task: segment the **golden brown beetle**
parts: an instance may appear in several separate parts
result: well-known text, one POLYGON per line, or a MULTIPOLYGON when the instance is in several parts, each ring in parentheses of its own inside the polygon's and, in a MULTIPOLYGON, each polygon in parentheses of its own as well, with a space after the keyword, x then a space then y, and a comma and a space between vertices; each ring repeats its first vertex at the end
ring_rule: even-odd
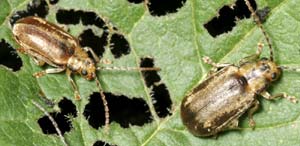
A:
MULTIPOLYGON (((41 66, 46 63, 56 68, 50 68, 34 74, 37 78, 49 73, 57 73, 62 72, 66 70, 66 73, 75 93, 75 99, 78 100, 80 99, 80 95, 77 87, 75 83, 71 77, 71 73, 78 73, 86 79, 91 80, 95 79, 101 95, 105 109, 105 113, 106 119, 105 124, 108 125, 109 121, 109 117, 107 103, 99 82, 96 75, 96 70, 100 70, 100 68, 96 68, 94 61, 89 57, 86 51, 90 51, 95 61, 99 63, 99 59, 95 53, 91 49, 87 47, 81 48, 77 39, 66 32, 59 27, 43 19, 38 17, 31 16, 29 17, 23 18, 17 21, 12 30, 15 39, 21 47, 19 51, 29 55, 41 66)), ((147 71, 150 70, 161 70, 158 68, 141 68, 129 67, 127 68, 108 68, 106 69, 129 70, 147 71)))
POLYGON ((253 119, 253 113, 259 108, 259 101, 254 97, 260 95, 267 99, 273 99, 277 97, 284 97, 294 103, 297 101, 295 97, 282 93, 271 96, 266 90, 269 85, 274 81, 277 80, 281 72, 281 68, 273 60, 273 54, 270 42, 257 16, 247 0, 246 3, 255 18, 256 22, 263 32, 269 45, 270 51, 270 59, 265 58, 259 59, 263 45, 259 45, 259 48, 256 54, 252 55, 241 60, 239 65, 237 66, 230 64, 221 64, 213 63, 208 57, 204 57, 204 62, 212 65, 216 68, 221 69, 218 71, 214 71, 200 84, 193 89, 183 100, 181 106, 181 116, 183 123, 192 134, 196 136, 211 136, 228 129, 236 129, 238 126, 238 120, 241 115, 248 111, 250 121, 249 123, 250 127, 254 127, 255 123, 253 119))

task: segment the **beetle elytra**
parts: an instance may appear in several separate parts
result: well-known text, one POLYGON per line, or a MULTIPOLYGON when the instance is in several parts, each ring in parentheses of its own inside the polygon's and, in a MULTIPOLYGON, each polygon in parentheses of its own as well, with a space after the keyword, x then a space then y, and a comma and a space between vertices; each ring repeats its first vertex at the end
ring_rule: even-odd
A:
POLYGON ((259 107, 259 102, 256 98, 257 95, 260 95, 267 99, 273 99, 277 97, 283 97, 294 103, 298 102, 294 96, 289 96, 285 93, 281 93, 274 95, 270 95, 266 90, 270 84, 278 79, 282 71, 282 67, 276 64, 273 57, 273 50, 269 39, 258 17, 248 1, 249 0, 245 0, 246 4, 253 16, 255 21, 263 33, 269 46, 270 52, 270 58, 260 58, 262 50, 262 44, 259 44, 256 54, 246 57, 240 61, 239 65, 227 64, 221 64, 215 63, 207 57, 203 58, 204 62, 212 65, 216 69, 221 69, 219 70, 213 70, 204 81, 195 87, 184 98, 181 104, 181 118, 183 123, 192 134, 196 136, 213 136, 218 134, 218 133, 228 129, 237 129, 238 127, 239 118, 246 112, 248 112, 249 120, 249 126, 254 128, 255 122, 253 119, 253 114, 259 107))
MULTIPOLYGON (((85 79, 90 80, 96 79, 96 84, 99 89, 101 97, 102 98, 105 110, 105 124, 108 128, 109 120, 109 111, 106 100, 99 81, 96 74, 96 70, 100 70, 104 68, 96 67, 96 62, 97 64, 100 60, 96 54, 91 49, 87 47, 83 48, 79 45, 79 40, 69 34, 59 27, 39 17, 30 16, 21 19, 16 22, 12 29, 13 35, 17 43, 22 47, 17 51, 27 54, 34 59, 34 60, 38 65, 42 66, 46 63, 51 66, 56 68, 50 68, 33 74, 38 78, 46 74, 53 73, 57 73, 65 71, 68 77, 68 79, 74 89, 75 99, 78 100, 80 99, 80 94, 76 85, 71 76, 72 73, 77 73, 84 77, 85 79), (89 57, 87 51, 90 51, 94 59, 94 60, 89 57)), ((161 69, 154 67, 150 68, 132 67, 124 67, 120 68, 106 68, 112 70, 129 70, 146 71, 153 70, 157 71, 161 69)))

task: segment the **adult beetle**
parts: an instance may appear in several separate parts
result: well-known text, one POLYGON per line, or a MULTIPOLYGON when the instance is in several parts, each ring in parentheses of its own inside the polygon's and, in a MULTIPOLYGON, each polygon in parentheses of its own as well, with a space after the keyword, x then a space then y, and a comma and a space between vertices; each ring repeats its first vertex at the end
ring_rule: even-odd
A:
MULTIPOLYGON (((107 104, 105 97, 101 88, 101 85, 96 75, 96 71, 101 69, 96 67, 95 63, 99 62, 100 60, 95 53, 91 49, 87 47, 83 48, 79 45, 79 42, 76 38, 69 34, 59 27, 39 17, 30 16, 21 19, 16 22, 13 27, 12 30, 14 38, 21 47, 18 51, 27 54, 35 60, 38 65, 42 66, 46 63, 56 68, 50 68, 33 74, 38 78, 46 74, 53 73, 57 73, 65 71, 72 86, 74 90, 75 97, 76 101, 80 99, 80 95, 77 87, 71 76, 72 73, 78 73, 86 79, 91 80, 95 79, 101 95, 105 109, 105 115, 106 119, 105 124, 108 125, 109 121, 109 116, 107 104), (93 61, 88 55, 87 51, 90 51, 94 59, 93 61)), ((147 71, 150 70, 161 70, 158 68, 148 68, 130 67, 126 68, 108 68, 106 69, 129 70, 147 71)))
POLYGON ((247 112, 250 120, 249 123, 250 127, 255 127, 255 122, 253 119, 253 113, 259 108, 259 103, 255 96, 260 95, 267 99, 273 99, 277 97, 284 97, 294 103, 298 100, 293 96, 289 96, 285 93, 282 93, 274 95, 270 95, 266 90, 271 83, 277 80, 281 73, 282 68, 275 63, 273 57, 273 50, 270 42, 257 15, 247 0, 245 1, 257 24, 261 29, 265 37, 270 49, 270 58, 265 58, 259 59, 262 49, 262 45, 259 45, 258 50, 255 54, 242 59, 238 65, 228 64, 218 64, 213 62, 207 57, 203 58, 204 62, 212 65, 218 70, 213 70, 203 82, 195 87, 189 94, 184 97, 181 106, 181 116, 183 123, 192 134, 196 136, 213 136, 222 131, 229 129, 237 129, 238 125, 238 120, 240 116, 247 112))

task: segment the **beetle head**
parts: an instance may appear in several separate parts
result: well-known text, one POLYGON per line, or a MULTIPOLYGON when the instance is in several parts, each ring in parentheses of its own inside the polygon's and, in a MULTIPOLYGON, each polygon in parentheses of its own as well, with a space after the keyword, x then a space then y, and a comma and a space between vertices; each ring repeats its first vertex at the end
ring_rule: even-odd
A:
POLYGON ((96 70, 94 62, 91 60, 93 59, 87 58, 83 60, 82 65, 79 71, 79 72, 85 79, 90 80, 94 79, 96 76, 95 72, 96 70))
POLYGON ((280 67, 272 61, 268 59, 264 58, 262 58, 257 64, 257 68, 266 79, 270 81, 274 81, 278 79, 282 71, 280 67))

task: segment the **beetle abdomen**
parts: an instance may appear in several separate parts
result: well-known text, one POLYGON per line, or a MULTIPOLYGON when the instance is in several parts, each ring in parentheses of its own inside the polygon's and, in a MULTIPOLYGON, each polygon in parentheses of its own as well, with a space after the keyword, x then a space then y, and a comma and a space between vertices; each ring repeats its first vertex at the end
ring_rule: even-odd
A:
POLYGON ((29 51, 24 51, 28 53, 35 52, 42 56, 42 58, 39 56, 35 56, 35 53, 31 55, 39 59, 45 58, 50 61, 54 64, 58 64, 61 65, 66 64, 68 60, 74 53, 75 48, 78 44, 73 37, 66 33, 61 29, 48 23, 41 21, 45 21, 42 19, 37 19, 34 17, 27 17, 20 20, 14 25, 13 30, 14 35, 21 46, 25 49, 29 49, 29 51))
POLYGON ((183 122, 187 127, 192 134, 199 136, 208 136, 213 135, 225 129, 236 119, 242 115, 252 104, 254 100, 254 93, 248 93, 247 86, 247 80, 243 77, 236 75, 238 67, 233 66, 229 66, 224 68, 214 75, 209 78, 199 85, 188 95, 184 99, 181 106, 181 115, 183 122))

